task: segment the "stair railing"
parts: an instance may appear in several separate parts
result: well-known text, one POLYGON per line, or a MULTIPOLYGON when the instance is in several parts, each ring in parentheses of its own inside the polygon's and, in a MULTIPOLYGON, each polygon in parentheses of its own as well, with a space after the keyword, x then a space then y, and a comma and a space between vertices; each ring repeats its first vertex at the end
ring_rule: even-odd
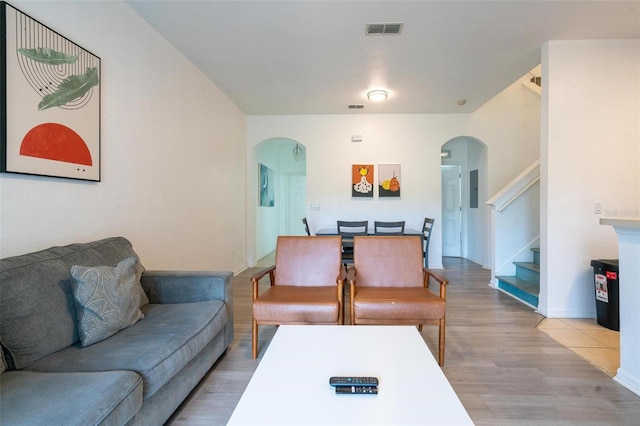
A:
POLYGON ((514 261, 524 260, 530 256, 530 249, 539 245, 540 227, 540 161, 537 160, 485 203, 491 207, 491 222, 490 239, 491 243, 490 256, 490 262, 492 270, 490 286, 497 289, 496 275, 511 275, 515 272, 514 261))
POLYGON ((540 180, 540 160, 537 160, 486 202, 486 204, 492 206, 499 212, 504 211, 509 205, 540 180))

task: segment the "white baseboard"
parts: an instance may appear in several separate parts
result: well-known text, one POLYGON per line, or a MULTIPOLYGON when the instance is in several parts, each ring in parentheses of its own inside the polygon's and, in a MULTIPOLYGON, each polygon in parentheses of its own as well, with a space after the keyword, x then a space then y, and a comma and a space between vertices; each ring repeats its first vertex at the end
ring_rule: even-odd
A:
POLYGON ((624 370, 621 366, 617 371, 617 375, 612 379, 636 394, 640 396, 640 378, 633 376, 624 370))
POLYGON ((537 311, 537 307, 534 306, 526 302, 521 299, 502 289, 498 287, 498 288, 495 289, 515 299, 525 305, 537 311))
POLYGON ((245 263, 245 265, 241 266, 233 271, 234 276, 238 275, 248 269, 248 267, 245 263))

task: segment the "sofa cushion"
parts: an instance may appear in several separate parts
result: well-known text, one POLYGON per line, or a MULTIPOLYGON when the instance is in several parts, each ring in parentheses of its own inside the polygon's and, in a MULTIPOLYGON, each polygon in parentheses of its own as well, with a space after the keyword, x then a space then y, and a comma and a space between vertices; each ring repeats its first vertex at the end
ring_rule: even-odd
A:
POLYGON ((176 374, 210 342, 223 328, 227 320, 226 305, 220 300, 178 304, 145 305, 142 310, 146 317, 132 326, 120 331, 107 339, 82 349, 78 343, 31 364, 27 369, 31 371, 95 371, 126 370, 135 371, 143 377, 144 399, 152 395, 176 374))
POLYGON ((135 415, 142 405, 142 380, 138 374, 128 371, 119 371, 88 373, 41 373, 21 371, 10 371, 0 376, 0 406, 0 424, 7 425, 25 426, 44 425, 123 425, 135 415))
POLYGON ((103 266, 89 267, 75 265, 71 267, 72 287, 77 308, 78 328, 81 344, 85 347, 100 341, 133 324, 144 317, 139 308, 140 304, 139 293, 141 288, 139 282, 136 278, 136 270, 137 258, 129 257, 120 262, 116 267, 103 266))
POLYGON ((20 369, 39 359, 73 344, 79 340, 75 302, 71 291, 70 270, 72 265, 98 266, 103 265, 115 266, 123 259, 136 255, 128 241, 120 236, 84 244, 74 244, 63 247, 55 247, 42 251, 0 260, 0 338, 8 351, 7 360, 13 368, 20 369))

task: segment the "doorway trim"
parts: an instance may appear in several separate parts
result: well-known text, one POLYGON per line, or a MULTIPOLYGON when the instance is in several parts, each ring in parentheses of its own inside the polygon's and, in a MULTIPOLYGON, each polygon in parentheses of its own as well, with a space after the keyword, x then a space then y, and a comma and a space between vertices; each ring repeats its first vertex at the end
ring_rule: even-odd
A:
POLYGON ((456 257, 464 257, 463 240, 464 235, 463 220, 463 199, 462 164, 449 163, 451 164, 441 164, 442 222, 442 253, 443 257, 447 256, 456 257), (451 174, 450 179, 447 178, 446 174, 451 174), (451 206, 450 212, 447 207, 451 206))

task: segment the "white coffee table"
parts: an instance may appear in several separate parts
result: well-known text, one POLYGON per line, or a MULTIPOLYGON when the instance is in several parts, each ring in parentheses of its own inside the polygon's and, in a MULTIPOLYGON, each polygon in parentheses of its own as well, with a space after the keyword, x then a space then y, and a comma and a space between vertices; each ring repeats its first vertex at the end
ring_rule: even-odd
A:
POLYGON ((277 331, 229 421, 230 425, 471 425, 472 421, 416 328, 411 326, 283 326, 277 331), (337 395, 328 382, 330 376, 374 376, 379 378, 379 393, 375 395, 337 395))

